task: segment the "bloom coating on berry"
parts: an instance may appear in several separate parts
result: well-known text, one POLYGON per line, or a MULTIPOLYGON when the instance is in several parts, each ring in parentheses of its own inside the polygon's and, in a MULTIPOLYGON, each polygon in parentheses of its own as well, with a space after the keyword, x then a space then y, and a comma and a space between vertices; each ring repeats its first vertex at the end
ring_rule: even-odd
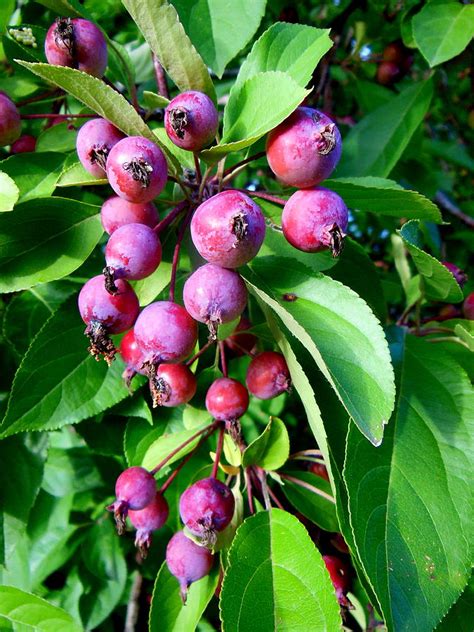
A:
POLYGON ((19 111, 14 103, 7 94, 0 92, 0 147, 13 144, 20 136, 21 132, 21 119, 19 111))
POLYGON ((350 586, 349 568, 338 557, 329 555, 324 555, 323 558, 327 569, 336 592, 337 597, 340 605, 347 607, 351 605, 346 596, 350 586))
POLYGON ((279 353, 271 351, 265 351, 252 359, 247 371, 246 381, 248 389, 252 394, 260 399, 269 399, 277 396, 284 392, 289 390, 291 382, 289 370, 285 359, 283 355, 279 353))
POLYGON ((283 210, 282 217, 282 223, 283 233, 288 242, 296 248, 305 252, 318 252, 328 249, 332 250, 333 256, 338 256, 341 252, 348 222, 348 211, 341 197, 335 193, 322 187, 315 189, 309 189, 298 191, 289 198, 283 210))
POLYGON ((220 193, 210 198, 200 205, 194 214, 191 224, 191 233, 193 242, 200 255, 208 262, 227 268, 235 268, 245 264, 255 257, 263 242, 265 234, 265 220, 260 207, 242 192, 230 190, 220 193))
POLYGON ((181 495, 179 506, 180 515, 183 522, 192 534, 199 536, 204 544, 213 546, 216 540, 217 533, 225 529, 232 519, 235 505, 234 495, 228 486, 217 479, 210 477, 196 482, 181 495))
POLYGON ((197 91, 190 91, 180 94, 172 99, 166 108, 164 118, 166 133, 175 145, 190 151, 199 151, 211 143, 216 135, 218 127, 218 114, 215 106, 211 99, 205 94, 197 91))
POLYGON ((153 229, 158 224, 158 212, 155 206, 152 202, 135 204, 116 196, 112 196, 103 203, 101 210, 101 222, 105 231, 110 235, 121 226, 134 223, 143 224, 153 229))
POLYGON ((80 314, 86 325, 94 321, 98 322, 105 326, 110 334, 122 333, 132 327, 137 317, 139 310, 139 305, 137 297, 131 286, 124 280, 117 280, 118 293, 112 297, 104 288, 103 276, 99 275, 92 278, 81 289, 78 300, 80 314))
POLYGON ((11 144, 10 153, 14 155, 14 154, 34 152, 36 147, 36 138, 31 135, 23 135, 11 144))
POLYGON ((213 418, 219 421, 230 421, 239 419, 247 411, 249 403, 249 396, 247 390, 243 384, 232 378, 223 377, 215 380, 207 391, 206 398, 206 408, 213 418))
POLYGON ((97 118, 86 122, 79 130, 76 140, 76 148, 80 162, 87 171, 98 178, 104 178, 106 171, 106 164, 108 156, 113 146, 118 142, 124 138, 124 134, 108 121, 102 118, 97 118))
POLYGON ((315 186, 330 176, 340 159, 342 148, 342 143, 339 130, 332 120, 322 112, 311 108, 298 107, 293 114, 270 133, 267 142, 267 157, 271 170, 283 184, 300 188, 315 186))
POLYGON ((197 544, 191 540, 182 531, 178 531, 170 540, 167 547, 166 556, 166 563, 171 574, 178 579, 183 603, 185 603, 188 589, 193 582, 197 581, 208 574, 212 567, 214 559, 214 555, 206 548, 197 544))
POLYGON ((152 532, 159 529, 165 524, 169 514, 169 509, 168 504, 164 497, 157 491, 155 497, 147 506, 140 510, 129 510, 128 516, 132 524, 136 529, 135 545, 140 551, 142 557, 146 557, 148 551, 151 545, 152 537, 152 532))
POLYGON ((464 286, 468 279, 467 275, 464 271, 454 264, 446 261, 442 261, 443 265, 450 271, 461 288, 464 286))
POLYGON ((55 65, 71 67, 92 75, 101 78, 105 72, 108 57, 106 40, 98 27, 90 21, 80 18, 57 18, 48 30, 45 41, 45 53, 48 63, 55 65))
POLYGON ((463 311, 465 318, 470 320, 474 320, 474 292, 471 292, 466 298, 463 303, 463 311))
POLYGON ((158 301, 147 306, 141 313, 136 322, 134 330, 137 342, 147 362, 154 364, 162 362, 178 362, 190 355, 196 344, 198 332, 197 324, 183 307, 172 302, 166 301, 158 301))
POLYGON ((117 527, 119 534, 123 532, 125 525, 125 519, 128 513, 129 509, 138 510, 143 509, 152 502, 155 497, 156 491, 156 483, 152 474, 142 467, 135 466, 127 469, 121 473, 117 479, 115 487, 116 501, 111 505, 106 508, 110 511, 114 511, 117 527))
POLYGON ((175 407, 189 402, 195 394, 197 389, 197 380, 195 376, 192 372, 186 365, 162 363, 157 368, 153 381, 152 396, 156 391, 156 404, 167 407, 175 407))
POLYGON ((126 365, 126 368, 122 375, 128 387, 132 379, 137 373, 144 375, 146 375, 146 371, 142 367, 145 361, 143 354, 139 348, 135 338, 134 330, 132 329, 124 335, 120 343, 119 352, 126 365))
POLYGON ((137 136, 131 136, 120 141, 112 149, 108 157, 106 171, 109 182, 117 195, 133 203, 149 202, 161 193, 166 183, 167 177, 167 165, 166 160, 162 152, 156 144, 146 138, 137 136))

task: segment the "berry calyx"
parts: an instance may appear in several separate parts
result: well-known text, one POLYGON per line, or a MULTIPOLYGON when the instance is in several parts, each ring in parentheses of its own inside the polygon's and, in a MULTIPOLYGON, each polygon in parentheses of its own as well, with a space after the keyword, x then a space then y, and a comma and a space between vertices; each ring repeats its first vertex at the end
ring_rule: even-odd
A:
POLYGON ((216 136, 218 125, 218 114, 213 102, 206 94, 196 91, 186 91, 172 99, 166 108, 164 118, 166 133, 175 145, 184 149, 197 152, 210 144, 216 136))
POLYGON ((298 107, 293 114, 270 133, 267 142, 267 160, 272 171, 283 184, 300 188, 315 186, 330 176, 339 161, 342 150, 342 143, 339 131, 334 122, 324 113, 314 109, 305 107, 298 107))
POLYGON ((337 598, 340 605, 351 609, 352 605, 346 596, 346 594, 350 587, 350 579, 348 567, 338 557, 324 554, 323 559, 330 576, 332 582, 335 589, 337 598))
POLYGON ((454 264, 446 261, 441 262, 451 273, 461 288, 464 286, 468 279, 467 275, 464 271, 454 264))
POLYGON ((121 226, 134 223, 139 224, 143 224, 153 229, 158 224, 158 212, 155 206, 152 202, 134 204, 117 196, 112 196, 103 203, 101 210, 101 222, 104 229, 110 236, 121 226))
POLYGON ((156 483, 152 474, 142 467, 135 466, 127 469, 121 473, 117 479, 115 487, 116 500, 106 509, 114 513, 117 529, 120 536, 125 530, 125 520, 128 514, 129 509, 135 510, 139 510, 143 509, 152 502, 155 497, 156 491, 156 483))
POLYGON ((14 155, 14 154, 34 152, 36 147, 36 138, 31 135, 23 135, 11 144, 10 153, 14 155))
POLYGON ((178 579, 182 601, 186 604, 187 593, 190 585, 208 574, 213 566, 214 556, 205 546, 200 546, 187 537, 183 531, 178 531, 169 541, 166 552, 166 563, 171 574, 178 579))
POLYGON ((348 222, 348 210, 342 198, 337 194, 322 187, 314 189, 300 190, 293 194, 286 203, 282 214, 282 223, 283 233, 288 242, 296 248, 305 252, 318 252, 329 249, 335 258, 341 253, 348 222))
POLYGON ((235 421, 241 417, 247 411, 249 403, 249 396, 246 387, 238 381, 234 379, 226 377, 222 377, 215 380, 207 391, 206 398, 206 408, 215 420, 229 422, 235 421))
POLYGON ((249 391, 255 396, 260 399, 266 400, 277 396, 290 389, 291 381, 289 370, 285 359, 283 355, 279 353, 271 351, 265 351, 252 359, 247 371, 246 382, 249 391))
POLYGON ((149 202, 161 193, 166 183, 167 177, 167 163, 162 151, 151 141, 143 137, 131 136, 120 141, 112 148, 107 161, 107 177, 116 194, 129 202, 138 203, 149 202))
POLYGON ((0 147, 11 145, 20 138, 21 130, 21 119, 20 114, 15 104, 5 92, 0 92, 0 147))
POLYGON ((130 386, 131 381, 137 373, 144 375, 146 375, 146 371, 142 367, 145 361, 142 353, 138 346, 133 329, 131 329, 122 339, 119 348, 119 353, 126 365, 126 368, 123 373, 122 376, 127 386, 130 386))
POLYGON ((463 313, 465 318, 470 320, 474 320, 474 292, 471 292, 465 299, 463 303, 463 313))
POLYGON ((234 496, 230 488, 216 478, 209 477, 196 482, 181 495, 179 506, 180 515, 183 522, 192 534, 197 535, 205 546, 213 546, 217 538, 217 533, 225 529, 232 519, 235 505, 234 496))
POLYGON ((175 407, 189 402, 195 394, 197 389, 197 379, 190 369, 186 365, 162 363, 158 366, 154 375, 150 379, 150 388, 153 400, 153 406, 175 407))
POLYGON ((243 311, 247 303, 247 292, 245 284, 239 274, 234 271, 211 264, 207 264, 197 269, 186 281, 183 291, 183 299, 186 308, 193 318, 208 325, 211 340, 216 339, 217 329, 220 324, 230 322, 238 317, 243 311))
POLYGON ((129 509, 128 516, 132 524, 136 529, 135 545, 139 550, 143 558, 146 557, 152 541, 152 532, 159 529, 165 524, 169 514, 169 509, 168 504, 164 497, 157 491, 154 499, 142 509, 138 510, 129 509))
POLYGON ((84 168, 90 173, 98 178, 104 178, 106 171, 106 165, 109 154, 113 146, 125 137, 123 133, 108 121, 102 118, 97 118, 86 122, 79 130, 76 141, 76 148, 79 159, 84 168))
POLYGON ((104 75, 108 60, 106 40, 99 28, 90 21, 80 18, 57 18, 48 30, 45 41, 45 53, 48 63, 55 65, 71 67, 100 78, 104 75))
POLYGON ((239 191, 230 190, 221 192, 205 201, 195 212, 191 224, 191 233, 193 242, 200 255, 208 262, 227 268, 235 268, 245 264, 255 257, 263 242, 265 234, 265 220, 260 208, 246 195, 239 191))

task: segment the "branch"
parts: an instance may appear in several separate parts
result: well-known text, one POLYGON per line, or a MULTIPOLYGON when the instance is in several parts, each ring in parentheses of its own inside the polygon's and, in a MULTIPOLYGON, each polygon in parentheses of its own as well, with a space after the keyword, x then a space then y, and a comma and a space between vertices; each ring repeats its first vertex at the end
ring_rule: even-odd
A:
POLYGON ((447 195, 440 191, 438 191, 435 196, 435 202, 444 210, 448 212, 456 217, 465 223, 472 228, 474 225, 474 218, 466 214, 462 211, 449 199, 447 195))

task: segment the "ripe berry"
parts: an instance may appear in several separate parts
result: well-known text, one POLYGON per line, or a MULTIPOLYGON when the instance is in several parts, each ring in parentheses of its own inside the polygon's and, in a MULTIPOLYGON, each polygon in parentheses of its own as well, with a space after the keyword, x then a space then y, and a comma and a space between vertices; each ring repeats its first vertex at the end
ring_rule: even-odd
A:
POLYGON ((246 388, 237 380, 225 377, 222 377, 215 380, 207 391, 206 398, 206 408, 213 418, 219 421, 232 421, 240 418, 247 411, 249 403, 249 396, 246 388))
POLYGON ((177 578, 179 582, 182 601, 186 603, 187 592, 190 585, 208 574, 212 567, 214 559, 214 555, 206 548, 197 544, 191 540, 182 531, 178 531, 170 540, 167 547, 166 556, 166 563, 171 574, 177 578))
POLYGON ((230 488, 215 478, 210 477, 196 482, 182 493, 179 503, 179 510, 182 521, 193 535, 199 536, 204 545, 214 545, 217 537, 217 533, 225 529, 232 519, 235 505, 234 496, 230 488))
POLYGON ((257 336, 251 333, 244 333, 252 327, 252 323, 246 318, 242 316, 234 331, 225 341, 226 346, 233 352, 235 356, 241 356, 246 352, 250 353, 254 348, 258 340, 257 336))
POLYGON ((152 537, 152 532, 161 528, 165 523, 168 517, 169 511, 168 504, 164 497, 157 491, 155 497, 145 508, 138 510, 129 510, 128 515, 132 524, 136 529, 135 545, 140 551, 142 557, 146 557, 148 551, 151 545, 152 537))
POLYGON ((454 264, 446 261, 442 261, 443 265, 450 271, 461 288, 464 286, 468 279, 467 275, 464 271, 454 264))
POLYGON ((142 224, 154 228, 158 222, 158 212, 155 206, 152 202, 135 204, 116 196, 112 196, 103 203, 101 210, 101 222, 105 231, 110 235, 118 228, 124 225, 133 223, 142 224))
POLYGON ((323 558, 327 569, 336 592, 336 595, 340 605, 347 607, 351 605, 349 601, 346 597, 346 594, 350 587, 349 568, 338 557, 329 555, 324 555, 323 558))
POLYGON ((195 91, 189 91, 180 94, 171 100, 165 111, 165 128, 169 137, 176 146, 191 151, 199 151, 211 143, 216 135, 218 127, 218 113, 212 100, 205 94, 195 91))
POLYGON ((71 67, 100 78, 105 72, 107 65, 107 45, 104 36, 98 27, 90 21, 79 18, 57 18, 48 30, 45 41, 45 53, 48 63, 55 65, 71 67))
POLYGON ((144 356, 139 348, 135 338, 134 329, 132 329, 122 338, 119 349, 119 353, 127 366, 122 375, 128 387, 132 379, 137 373, 144 375, 146 375, 145 371, 142 367, 144 363, 144 356))
POLYGON ((463 303, 463 311, 465 318, 470 320, 474 320, 474 292, 471 292, 465 299, 463 303))
POLYGON ((329 177, 339 161, 342 149, 341 137, 337 127, 328 116, 317 110, 305 107, 298 107, 293 114, 270 133, 267 142, 267 157, 271 170, 283 184, 301 188, 314 186, 329 177))
POLYGON ((208 325, 211 339, 215 340, 218 324, 230 322, 239 316, 245 308, 247 301, 247 292, 245 284, 239 274, 234 271, 211 264, 207 264, 197 269, 186 281, 183 291, 183 299, 186 308, 193 318, 208 325))
POLYGON ((192 399, 196 392, 197 386, 197 381, 195 376, 187 366, 180 364, 172 364, 164 363, 159 365, 153 378, 152 387, 152 394, 154 401, 154 406, 159 405, 167 407, 175 407, 186 403, 192 399))
POLYGON ((329 477, 326 466, 322 463, 318 462, 312 462, 309 467, 309 471, 318 476, 324 479, 329 482, 329 477))
POLYGON ((106 172, 110 184, 117 195, 133 203, 149 202, 161 193, 166 183, 167 175, 167 163, 162 151, 151 141, 145 138, 137 136, 132 136, 122 140, 115 145, 109 155, 106 172))
POLYGON ((124 138, 124 134, 108 121, 102 118, 97 118, 86 122, 79 130, 76 140, 76 148, 80 162, 87 171, 99 179, 105 177, 107 159, 111 149, 117 143, 124 138))
POLYGON ((11 145, 20 137, 21 131, 21 119, 20 114, 16 106, 9 96, 3 92, 0 92, 0 147, 11 145))
POLYGON ((121 278, 136 280, 145 278, 154 272, 161 262, 162 252, 161 243, 156 233, 149 227, 142 224, 127 224, 117 229, 110 237, 105 250, 106 266, 104 273, 106 280, 106 288, 110 293, 115 294, 117 290, 114 281, 121 278))
POLYGON ((147 306, 141 313, 137 320, 134 328, 136 340, 147 362, 151 364, 157 364, 163 362, 178 362, 190 355, 196 345, 198 330, 197 323, 193 320, 184 307, 168 301, 158 301, 147 306))
POLYGON ((104 286, 103 276, 99 275, 92 278, 81 289, 78 299, 80 315, 87 326, 85 333, 91 340, 90 352, 97 359, 101 353, 109 364, 113 360, 116 350, 108 335, 121 333, 131 328, 136 320, 139 310, 139 304, 137 296, 131 286, 125 280, 117 280, 117 287, 118 291, 116 295, 112 295, 107 292, 104 286))
POLYGON ((272 351, 266 351, 253 358, 247 370, 246 382, 249 390, 252 394, 260 399, 269 399, 277 396, 284 392, 289 390, 291 382, 290 374, 287 364, 283 355, 272 351))
POLYGON ((15 154, 23 153, 34 152, 36 147, 36 138, 31 135, 23 135, 11 144, 10 153, 15 154))
POLYGON ((394 62, 399 66, 402 73, 405 74, 411 67, 413 60, 413 54, 411 50, 403 45, 402 41, 395 41, 388 44, 383 51, 383 62, 394 62))
POLYGON ((285 205, 282 216, 282 223, 283 233, 288 242, 296 248, 306 252, 319 252, 323 250, 330 249, 334 257, 338 256, 342 250, 348 219, 348 211, 341 197, 335 193, 324 188, 319 188, 298 191, 291 196, 285 205))
POLYGON ((384 61, 379 64, 377 70, 377 81, 382 85, 389 86, 397 82, 401 78, 403 73, 397 63, 390 61, 384 61))
POLYGON ((156 483, 152 474, 142 467, 135 466, 127 469, 121 473, 117 479, 115 487, 116 501, 107 507, 108 510, 114 512, 118 533, 122 534, 125 527, 125 520, 129 509, 135 510, 139 510, 143 509, 152 502, 155 497, 156 491, 156 483))
POLYGON ((245 264, 255 257, 263 242, 265 234, 265 220, 259 206, 252 201, 247 195, 238 191, 228 190, 220 193, 210 198, 198 207, 193 217, 191 225, 191 233, 193 242, 200 255, 208 262, 227 268, 235 268, 245 264))

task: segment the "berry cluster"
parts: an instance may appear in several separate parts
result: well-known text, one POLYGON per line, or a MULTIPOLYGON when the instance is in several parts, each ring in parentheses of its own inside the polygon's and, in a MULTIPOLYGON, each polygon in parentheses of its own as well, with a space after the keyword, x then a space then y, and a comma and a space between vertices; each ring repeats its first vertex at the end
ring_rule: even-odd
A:
POLYGON ((379 64, 377 70, 377 81, 382 85, 390 86, 402 79, 409 71, 413 62, 413 53, 400 41, 394 41, 387 45, 384 50, 382 55, 382 59, 379 64))

